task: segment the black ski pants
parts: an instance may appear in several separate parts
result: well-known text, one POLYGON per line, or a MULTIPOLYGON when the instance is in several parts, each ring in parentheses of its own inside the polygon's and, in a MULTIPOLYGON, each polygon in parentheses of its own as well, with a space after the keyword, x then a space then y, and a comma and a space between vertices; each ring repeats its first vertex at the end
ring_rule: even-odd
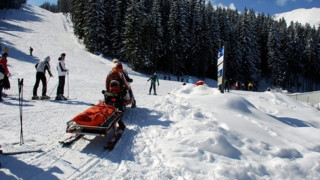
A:
POLYGON ((37 72, 36 75, 36 82, 33 89, 33 96, 37 96, 37 90, 39 86, 40 80, 42 83, 42 87, 43 85, 42 92, 42 96, 46 95, 47 89, 47 85, 45 73, 41 72, 37 72))
POLYGON ((3 80, 0 80, 0 100, 2 98, 3 84, 3 80))
POLYGON ((151 85, 149 91, 149 93, 150 95, 153 87, 154 93, 155 95, 156 93, 156 83, 155 82, 151 82, 151 85))
POLYGON ((57 97, 59 95, 63 95, 64 93, 65 80, 65 76, 59 76, 59 82, 57 90, 57 97))

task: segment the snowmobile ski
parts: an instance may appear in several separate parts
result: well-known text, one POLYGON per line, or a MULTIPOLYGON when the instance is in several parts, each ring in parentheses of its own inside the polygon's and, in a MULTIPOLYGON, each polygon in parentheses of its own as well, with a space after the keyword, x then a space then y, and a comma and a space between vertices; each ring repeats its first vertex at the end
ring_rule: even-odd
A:
POLYGON ((68 146, 72 144, 76 141, 80 139, 85 135, 83 134, 74 134, 76 135, 71 135, 71 136, 61 141, 58 142, 64 146, 68 146))
POLYGON ((110 151, 114 149, 115 146, 121 137, 122 134, 118 134, 114 136, 110 142, 109 141, 105 147, 104 145, 104 149, 109 150, 110 150, 110 151))

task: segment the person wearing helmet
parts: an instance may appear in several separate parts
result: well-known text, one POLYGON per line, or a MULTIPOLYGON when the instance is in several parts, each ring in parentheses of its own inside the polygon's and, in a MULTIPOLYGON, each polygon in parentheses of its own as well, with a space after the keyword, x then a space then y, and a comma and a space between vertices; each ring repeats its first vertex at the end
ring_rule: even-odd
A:
POLYGON ((149 91, 149 95, 150 95, 153 88, 154 92, 154 95, 157 95, 156 90, 156 83, 157 81, 159 87, 159 80, 157 74, 158 73, 154 73, 147 81, 150 81, 151 79, 151 83, 149 91))
POLYGON ((125 79, 121 69, 123 67, 119 66, 115 66, 117 67, 113 67, 111 72, 108 75, 106 79, 106 90, 109 91, 110 82, 113 80, 117 80, 121 85, 121 87, 125 87, 128 91, 130 88, 130 87, 127 83, 125 79))
POLYGON ((50 68, 50 57, 48 56, 42 61, 38 62, 35 66, 35 67, 37 71, 36 76, 36 81, 33 90, 33 95, 32 99, 35 100, 39 99, 39 96, 37 96, 37 90, 41 79, 42 85, 42 94, 41 99, 50 99, 50 97, 46 95, 47 89, 47 82, 45 74, 46 70, 47 70, 51 78, 52 76, 52 74, 50 68))

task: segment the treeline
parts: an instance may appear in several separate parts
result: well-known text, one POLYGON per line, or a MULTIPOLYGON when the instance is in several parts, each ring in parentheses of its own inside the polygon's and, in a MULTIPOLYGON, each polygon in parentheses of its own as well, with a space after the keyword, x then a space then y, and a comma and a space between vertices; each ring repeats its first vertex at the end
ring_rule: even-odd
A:
POLYGON ((26 3, 26 0, 1 0, 0 3, 0 10, 3 9, 18 9, 20 8, 22 4, 26 3))
POLYGON ((70 12, 70 10, 71 0, 58 0, 57 3, 58 4, 53 3, 51 4, 50 2, 46 2, 39 6, 42 8, 50 11, 55 13, 57 12, 61 12, 66 13, 70 12))
POLYGON ((131 63, 132 69, 142 72, 164 71, 178 75, 188 74, 197 76, 201 78, 208 77, 217 79, 217 54, 220 46, 225 45, 226 49, 226 75, 227 79, 245 82, 252 82, 257 86, 262 78, 270 79, 269 83, 279 87, 307 91, 319 89, 320 81, 320 30, 307 24, 303 24, 291 22, 288 26, 284 19, 275 20, 269 15, 257 13, 253 10, 244 9, 242 13, 235 10, 214 7, 203 0, 68 0, 75 33, 83 41, 86 47, 90 52, 118 58, 131 63))

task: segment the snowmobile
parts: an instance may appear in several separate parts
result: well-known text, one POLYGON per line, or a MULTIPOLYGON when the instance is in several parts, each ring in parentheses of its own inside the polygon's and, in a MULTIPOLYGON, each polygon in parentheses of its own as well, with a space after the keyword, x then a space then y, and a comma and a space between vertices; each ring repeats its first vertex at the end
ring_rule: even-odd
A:
POLYGON ((135 108, 136 106, 136 101, 133 95, 132 91, 130 92, 120 87, 120 82, 116 80, 112 80, 110 83, 110 87, 108 91, 103 90, 102 93, 103 95, 104 93, 104 100, 106 104, 113 105, 118 108, 122 111, 124 112, 126 110, 126 106, 131 105, 131 108, 135 108))
POLYGON ((109 135, 112 131, 114 133, 112 139, 103 147, 106 149, 112 150, 117 142, 120 138, 126 126, 125 125, 122 120, 123 112, 114 106, 106 104, 103 102, 99 102, 98 104, 89 108, 76 116, 71 120, 67 122, 66 132, 72 134, 71 136, 59 142, 65 146, 69 145, 81 138, 85 135, 104 136, 109 137, 109 135))

